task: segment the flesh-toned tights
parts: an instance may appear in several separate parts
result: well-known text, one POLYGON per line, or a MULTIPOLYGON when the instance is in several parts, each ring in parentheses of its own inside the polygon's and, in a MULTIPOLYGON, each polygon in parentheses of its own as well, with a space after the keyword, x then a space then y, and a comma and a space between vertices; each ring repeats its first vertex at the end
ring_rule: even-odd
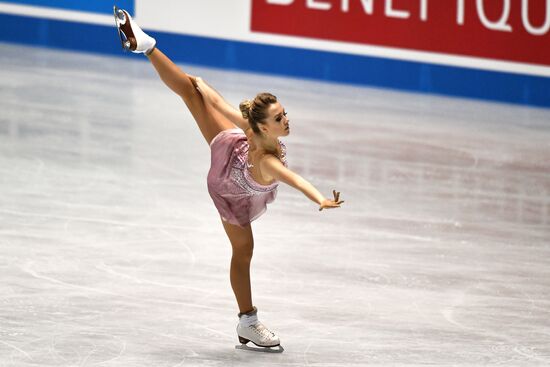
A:
MULTIPOLYGON (((202 97, 195 87, 193 77, 183 71, 158 49, 155 49, 148 57, 164 83, 173 91, 181 97, 191 113, 208 145, 216 135, 223 130, 235 128, 235 125, 217 111, 205 103, 202 97)), ((253 310, 250 279, 250 267, 254 244, 252 230, 250 224, 245 227, 241 227, 222 221, 223 226, 232 246, 232 256, 230 270, 230 281, 241 313, 253 310)))

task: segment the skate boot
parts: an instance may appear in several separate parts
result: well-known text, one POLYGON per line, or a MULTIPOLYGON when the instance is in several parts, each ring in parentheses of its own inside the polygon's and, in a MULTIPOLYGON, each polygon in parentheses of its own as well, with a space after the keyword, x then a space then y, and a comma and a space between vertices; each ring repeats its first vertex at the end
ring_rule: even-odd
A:
POLYGON ((145 33, 139 27, 132 19, 128 12, 113 6, 115 21, 123 49, 131 51, 135 53, 143 53, 149 56, 156 46, 156 40, 145 33))
POLYGON ((239 341, 241 345, 235 347, 238 349, 263 352, 282 353, 284 350, 280 344, 279 338, 259 321, 257 315, 257 309, 255 306, 252 312, 244 314, 239 314, 239 323, 237 326, 237 332, 239 341), (257 348, 246 346, 250 341, 259 348, 257 348))

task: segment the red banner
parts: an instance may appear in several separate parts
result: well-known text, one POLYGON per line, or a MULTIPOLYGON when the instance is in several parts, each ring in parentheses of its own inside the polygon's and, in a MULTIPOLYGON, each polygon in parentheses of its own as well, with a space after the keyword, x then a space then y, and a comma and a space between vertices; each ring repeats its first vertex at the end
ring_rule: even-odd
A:
POLYGON ((508 61, 515 61, 550 66, 550 0, 253 0, 251 31, 300 36, 321 39, 459 55, 472 56, 508 61))

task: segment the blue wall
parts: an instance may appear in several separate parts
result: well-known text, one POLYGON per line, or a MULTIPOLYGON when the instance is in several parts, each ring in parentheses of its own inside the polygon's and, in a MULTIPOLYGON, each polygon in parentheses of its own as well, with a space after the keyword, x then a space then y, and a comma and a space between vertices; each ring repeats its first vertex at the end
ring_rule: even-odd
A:
POLYGON ((17 4, 58 8, 62 9, 84 11, 98 13, 111 14, 112 12, 113 5, 117 5, 119 7, 127 10, 130 14, 134 14, 134 0, 84 0, 86 1, 78 0, 54 0, 56 1, 48 0, 10 0, 2 2, 17 4))
MULTIPOLYGON (((550 108, 550 78, 438 65, 301 49, 223 40, 170 33, 150 32, 156 38, 160 48, 175 61, 227 69, 259 72, 353 84, 391 88, 403 90, 465 97, 550 108)), ((115 26, 105 26, 19 16, 0 13, 0 41, 120 56, 135 57, 122 51, 115 26)), ((113 6, 109 3, 109 14, 113 6)))

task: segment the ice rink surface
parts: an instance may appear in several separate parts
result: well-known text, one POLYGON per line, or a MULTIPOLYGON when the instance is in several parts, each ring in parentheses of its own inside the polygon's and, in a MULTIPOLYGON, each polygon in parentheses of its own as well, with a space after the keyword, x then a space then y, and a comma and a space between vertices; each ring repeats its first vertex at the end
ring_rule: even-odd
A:
POLYGON ((286 138, 289 166, 329 197, 336 188, 345 202, 340 209, 321 211, 300 192, 280 184, 278 198, 254 224, 255 250, 252 268, 253 296, 261 320, 280 336, 286 352, 275 355, 234 350, 238 309, 229 282, 230 246, 205 184, 210 161, 209 150, 185 105, 161 83, 143 56, 107 57, 0 44, 0 367, 51 366, 459 366, 550 366, 550 110, 191 67, 183 69, 207 80, 235 105, 263 90, 276 94, 289 113, 292 134, 286 138))

